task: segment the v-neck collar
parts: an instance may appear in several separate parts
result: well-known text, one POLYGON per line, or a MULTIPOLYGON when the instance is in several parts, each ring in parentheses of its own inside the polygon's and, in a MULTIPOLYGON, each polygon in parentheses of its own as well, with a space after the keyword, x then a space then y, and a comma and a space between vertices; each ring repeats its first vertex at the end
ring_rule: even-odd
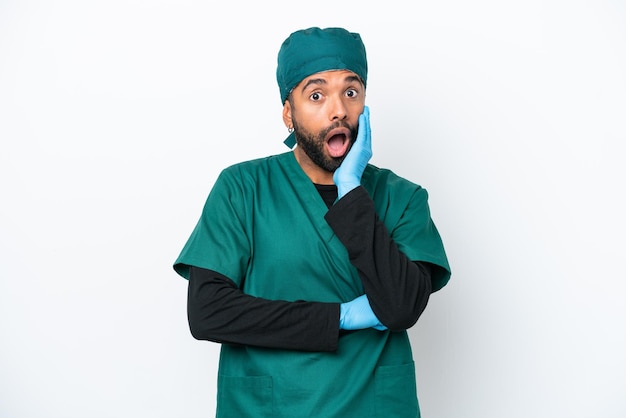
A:
POLYGON ((324 218, 328 208, 325 203, 315 185, 302 169, 296 159, 292 150, 283 154, 279 155, 279 162, 285 171, 286 177, 301 201, 303 210, 309 215, 309 217, 325 240, 331 239, 334 233, 324 218))

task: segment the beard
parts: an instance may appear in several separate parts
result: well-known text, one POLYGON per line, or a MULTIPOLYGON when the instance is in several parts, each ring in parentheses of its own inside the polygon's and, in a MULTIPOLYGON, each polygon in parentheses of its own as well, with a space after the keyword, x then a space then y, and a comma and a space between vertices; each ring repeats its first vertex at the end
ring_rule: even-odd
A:
POLYGON ((344 160, 347 153, 341 157, 334 157, 330 156, 325 153, 326 147, 326 137, 331 130, 340 127, 344 127, 350 129, 350 144, 348 151, 350 150, 356 138, 358 132, 358 128, 354 128, 344 122, 337 122, 316 134, 313 133, 299 126, 294 118, 292 121, 297 143, 311 160, 315 164, 326 171, 334 173, 344 160))

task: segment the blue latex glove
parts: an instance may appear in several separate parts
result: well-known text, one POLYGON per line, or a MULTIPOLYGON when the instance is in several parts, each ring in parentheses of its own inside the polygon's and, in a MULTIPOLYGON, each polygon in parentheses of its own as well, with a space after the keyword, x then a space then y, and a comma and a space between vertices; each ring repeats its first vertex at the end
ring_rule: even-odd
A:
POLYGON ((338 197, 339 199, 352 190, 361 184, 361 177, 367 164, 372 156, 371 139, 371 134, 369 118, 369 108, 365 106, 363 112, 359 117, 359 122, 357 138, 340 166, 335 172, 333 176, 334 182, 338 189, 338 197))
POLYGON ((343 303, 340 306, 340 329, 349 330, 356 330, 370 328, 374 328, 378 330, 386 330, 387 328, 381 323, 372 310, 366 295, 362 295, 349 302, 343 303))

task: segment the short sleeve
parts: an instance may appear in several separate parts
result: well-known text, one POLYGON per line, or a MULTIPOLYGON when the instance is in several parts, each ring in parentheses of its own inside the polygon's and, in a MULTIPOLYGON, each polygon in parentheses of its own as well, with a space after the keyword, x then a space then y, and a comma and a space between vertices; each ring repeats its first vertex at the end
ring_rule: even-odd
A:
POLYGON ((251 244, 247 233, 249 226, 246 214, 243 188, 236 168, 230 167, 221 173, 209 194, 204 206, 199 220, 173 266, 174 270, 183 277, 189 279, 189 266, 200 267, 218 272, 234 281, 237 285, 241 285, 251 254, 251 244))
POLYGON ((431 216, 428 201, 428 194, 426 190, 418 187, 413 193, 401 215, 391 231, 392 237, 402 252, 413 261, 427 262, 435 266, 432 273, 433 292, 439 290, 446 285, 450 278, 451 273, 449 264, 441 237, 431 216))

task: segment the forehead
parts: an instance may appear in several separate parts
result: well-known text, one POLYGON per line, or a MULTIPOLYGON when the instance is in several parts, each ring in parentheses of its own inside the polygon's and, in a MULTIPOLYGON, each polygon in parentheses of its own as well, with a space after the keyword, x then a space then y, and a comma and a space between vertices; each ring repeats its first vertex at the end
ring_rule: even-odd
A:
POLYGON ((338 82, 351 83, 357 82, 363 84, 361 78, 355 73, 351 71, 347 70, 329 70, 312 74, 301 81, 297 87, 305 89, 309 85, 314 84, 334 82, 338 82))

